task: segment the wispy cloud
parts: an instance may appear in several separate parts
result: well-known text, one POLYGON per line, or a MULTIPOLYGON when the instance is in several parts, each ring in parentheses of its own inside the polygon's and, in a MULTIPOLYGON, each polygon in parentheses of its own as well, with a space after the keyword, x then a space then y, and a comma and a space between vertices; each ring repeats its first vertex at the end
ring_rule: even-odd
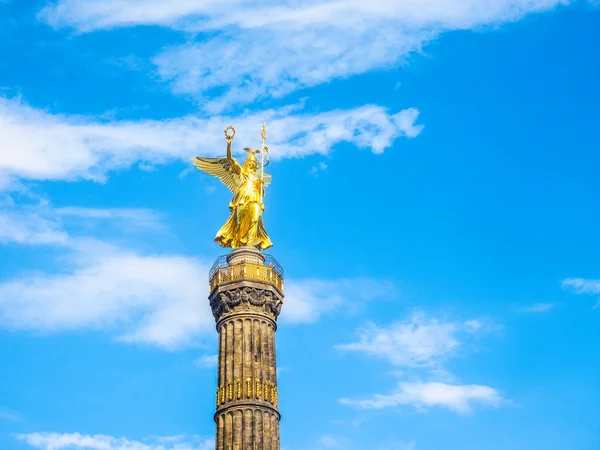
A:
POLYGON ((318 175, 321 172, 323 172, 327 170, 328 166, 325 162, 320 162, 317 164, 313 165, 311 169, 310 174, 314 176, 318 175))
MULTIPOLYGON (((400 450, 415 450, 416 448, 416 440, 415 442, 414 440, 409 443, 404 445, 405 444, 400 444, 400 450)), ((379 450, 385 450, 383 448, 379 450)))
POLYGON ((59 250, 60 270, 22 274, 0 283, 0 328, 12 330, 26 330, 38 333, 48 333, 69 330, 103 330, 121 341, 145 343, 170 348, 189 344, 193 338, 213 329, 213 319, 207 304, 205 309, 198 304, 201 300, 197 293, 207 291, 206 280, 209 264, 199 259, 177 255, 141 253, 86 236, 71 235, 63 226, 60 219, 66 216, 87 220, 91 217, 95 220, 119 221, 122 230, 159 218, 153 212, 144 210, 69 208, 53 209, 47 202, 36 205, 4 207, 0 218, 5 224, 10 221, 11 226, 1 228, 4 242, 33 245, 53 244, 59 250))
POLYGON ((293 323, 308 323, 318 321, 322 315, 335 311, 343 305, 347 309, 360 308, 361 304, 375 299, 394 296, 394 286, 389 282, 367 278, 357 278, 355 279, 329 280, 314 279, 292 280, 286 283, 286 294, 285 305, 281 312, 281 321, 293 323))
POLYGON ((26 105, 17 100, 0 99, 0 177, 6 185, 9 179, 52 180, 73 180, 82 179, 104 181, 109 171, 129 168, 133 165, 142 163, 161 164, 178 160, 186 160, 194 155, 217 156, 225 154, 223 130, 226 125, 234 123, 238 131, 235 147, 239 150, 259 139, 258 128, 265 119, 269 125, 269 144, 273 158, 300 157, 315 153, 326 154, 338 143, 349 142, 360 148, 368 149, 380 154, 401 136, 416 137, 423 128, 415 123, 419 114, 416 109, 409 109, 393 114, 378 106, 369 106, 348 110, 338 110, 317 114, 300 114, 289 109, 277 111, 269 110, 235 117, 215 116, 205 119, 191 116, 165 121, 144 120, 104 122, 90 118, 53 115, 26 105))
POLYGON ((600 279, 569 278, 562 281, 562 288, 571 290, 577 294, 600 294, 600 279))
MULTIPOLYGON (((6 242, 33 245, 55 245, 60 251, 60 267, 54 271, 27 273, 0 282, 0 329, 25 330, 40 334, 77 330, 94 330, 104 332, 118 341, 147 344, 172 349, 195 344, 199 338, 214 331, 214 321, 206 299, 208 293, 207 280, 210 261, 181 255, 143 252, 84 235, 70 235, 59 220, 68 217, 83 220, 118 221, 122 230, 141 225, 162 228, 160 217, 152 211, 135 209, 100 209, 73 207, 54 209, 47 203, 26 207, 14 205, 4 208, 0 217, 12 226, 3 228, 0 237, 6 242)), ((281 320, 290 323, 309 323, 318 321, 321 315, 334 311, 343 304, 359 308, 361 303, 392 293, 394 288, 389 283, 368 279, 334 280, 286 280, 286 301, 281 320)), ((214 364, 212 356, 196 363, 214 364)))
MULTIPOLYGON (((208 295, 206 283, 209 265, 200 259, 175 255, 140 254, 99 243, 98 251, 93 243, 82 248, 82 254, 76 254, 72 261, 73 269, 67 272, 26 275, 0 284, 0 327, 46 333, 73 330, 99 330, 107 333, 119 341, 155 345, 169 350, 193 344, 199 336, 214 332, 214 320, 202 292, 208 295)), ((286 285, 287 297, 281 320, 297 324, 317 322, 321 315, 340 307, 344 298, 329 291, 316 293, 315 286, 344 286, 352 281, 291 280, 286 285)), ((371 296, 347 293, 349 301, 367 301, 371 296)), ((213 363, 213 356, 196 362, 205 365, 213 363)), ((359 279, 356 283, 377 283, 359 279)))
MULTIPOLYGON (((358 341, 351 343, 337 346, 339 350, 358 352, 374 357, 383 359, 393 366, 402 368, 413 373, 410 381, 400 381, 396 390, 389 394, 374 394, 371 398, 359 400, 344 398, 339 401, 343 404, 356 406, 363 409, 381 409, 411 404, 419 409, 438 406, 463 414, 471 412, 475 404, 499 406, 502 399, 496 390, 488 386, 456 384, 452 375, 446 371, 444 363, 451 357, 456 355, 459 348, 465 340, 473 338, 487 332, 490 328, 484 321, 474 319, 463 321, 450 321, 427 317, 422 311, 414 311, 409 317, 386 326, 379 326, 371 322, 358 331, 358 341), (421 373, 416 378, 427 377, 429 381, 412 381, 415 373, 421 373)), ((403 371, 393 371, 392 375, 400 378, 408 378, 403 371)))
POLYGON ((378 446, 376 450, 416 450, 416 441, 414 440, 407 443, 403 442, 394 441, 387 439, 391 442, 383 445, 378 446))
POLYGON ((503 399, 496 390, 487 386, 475 385, 454 385, 437 382, 425 382, 408 383, 404 382, 399 384, 396 391, 388 395, 378 394, 369 399, 362 400, 340 399, 341 404, 356 406, 363 409, 381 409, 405 405, 412 405, 420 409, 426 409, 430 407, 443 407, 460 414, 471 413, 475 405, 483 405, 498 407, 503 403, 503 399))
POLYGON ((64 244, 68 239, 68 235, 62 228, 61 224, 53 217, 45 215, 43 210, 38 207, 24 207, 22 208, 0 208, 0 243, 15 243, 28 245, 51 244, 64 244))
POLYGON ((14 421, 19 420, 22 418, 22 414, 19 413, 14 411, 3 409, 0 408, 0 420, 7 420, 14 421))
POLYGON ((213 368, 218 366, 218 356, 219 355, 216 354, 212 355, 205 355, 198 358, 194 360, 194 364, 198 367, 203 368, 213 368))
POLYGON ((101 208, 79 207, 62 207, 54 210, 58 216, 73 217, 92 220, 96 219, 104 221, 124 221, 135 226, 152 227, 162 222, 159 214, 155 211, 147 209, 131 208, 101 208))
POLYGON ((394 20, 417 27, 436 23, 446 27, 469 28, 482 23, 518 19, 530 12, 547 10, 559 4, 567 4, 569 1, 543 0, 495 0, 483 3, 473 0, 426 0, 422 2, 410 2, 376 0, 369 3, 352 0, 341 3, 330 0, 321 2, 302 0, 290 4, 283 2, 266 2, 254 0, 234 0, 227 5, 215 0, 201 2, 181 1, 174 4, 164 4, 150 0, 61 0, 43 9, 38 16, 55 26, 72 26, 84 32, 98 29, 124 27, 135 25, 162 25, 185 30, 221 29, 231 25, 246 29, 254 29, 274 25, 307 27, 322 24, 333 28, 346 29, 353 27, 364 27, 374 20, 394 20))
POLYGON ((26 443, 31 447, 42 450, 80 449, 85 450, 210 450, 214 448, 214 439, 194 435, 190 436, 181 435, 146 439, 142 441, 131 440, 124 437, 120 438, 104 435, 86 435, 78 433, 31 433, 17 435, 17 439, 26 443))
POLYGON ((199 260, 175 255, 145 255, 119 249, 104 245, 95 253, 95 247, 88 245, 85 252, 75 255, 72 262, 73 270, 68 272, 26 275, 0 284, 0 326, 5 328, 45 332, 85 329, 98 329, 107 331, 121 341, 153 344, 167 348, 174 348, 191 343, 194 336, 213 330, 213 320, 208 307, 202 309, 200 293, 206 291, 206 275, 210 266, 199 260))
POLYGON ((477 0, 374 1, 298 0, 292 4, 281 1, 237 0, 226 4, 212 0, 203 2, 183 1, 160 4, 152 0, 61 0, 41 10, 39 17, 56 27, 65 26, 73 27, 81 32, 142 24, 166 26, 191 32, 209 31, 214 37, 168 49, 155 59, 159 75, 171 83, 175 92, 205 96, 224 91, 221 98, 206 105, 209 110, 217 110, 228 104, 249 103, 258 98, 282 96, 292 91, 380 68, 393 67, 412 52, 420 50, 425 43, 446 31, 473 28, 484 25, 516 20, 528 13, 550 9, 569 0, 496 0, 484 2, 477 0))
POLYGON ((549 312, 557 307, 558 306, 554 303, 537 303, 532 305, 524 307, 521 308, 520 311, 526 313, 545 313, 549 312))
POLYGON ((75 239, 69 232, 76 228, 84 228, 87 233, 101 226, 104 232, 109 224, 119 233, 128 233, 134 231, 164 232, 166 228, 162 215, 155 211, 147 209, 71 207, 54 208, 47 199, 37 196, 31 192, 26 192, 27 202, 16 203, 10 195, 4 195, 4 201, 0 201, 0 244, 16 244, 32 246, 49 245, 56 247, 73 248, 81 245, 90 236, 84 236, 80 239, 75 239))
MULTIPOLYGON (((567 289, 571 290, 576 294, 580 295, 584 294, 589 295, 596 295, 600 294, 600 279, 569 278, 562 281, 562 285, 563 289, 567 289)), ((600 308, 600 298, 595 305, 594 308, 600 308)))
POLYGON ((349 344, 337 345, 338 349, 346 351, 360 352, 375 357, 383 358, 395 366, 418 367, 429 367, 440 366, 443 361, 457 350, 460 344, 459 335, 467 333, 474 333, 481 329, 482 325, 479 321, 472 320, 461 323, 459 322, 441 321, 435 318, 428 318, 423 312, 415 311, 407 318, 387 326, 379 326, 373 323, 366 324, 358 333, 358 341, 349 344))
POLYGON ((214 38, 167 49, 153 60, 159 77, 171 86, 173 93, 196 96, 205 111, 214 114, 236 106, 247 105, 264 98, 280 98, 299 89, 316 86, 335 78, 346 77, 380 67, 392 66, 412 51, 416 50, 433 34, 425 31, 411 34, 395 29, 389 24, 375 24, 371 27, 352 29, 331 29, 319 25, 312 27, 299 27, 297 22, 289 25, 279 24, 249 29, 240 29, 235 35, 227 33, 214 38))
POLYGON ((420 51, 424 45, 444 31, 473 28, 482 25, 518 19, 529 12, 552 8, 564 0, 496 0, 492 2, 482 2, 478 0, 457 0, 451 1, 431 0, 424 2, 379 0, 367 2, 357 0, 316 2, 310 0, 296 2, 292 5, 279 2, 269 4, 258 1, 242 1, 236 6, 235 12, 227 14, 221 7, 208 7, 202 19, 195 19, 188 14, 168 25, 192 31, 217 30, 222 31, 212 38, 167 49, 154 60, 159 76, 171 85, 174 93, 195 95, 202 99, 206 111, 217 112, 232 105, 249 104, 260 98, 282 97, 291 92, 378 69, 395 67, 413 52, 420 51))
POLYGON ((317 443, 320 447, 330 449, 342 449, 346 448, 344 439, 337 436, 331 435, 325 435, 320 437, 317 441, 317 443))

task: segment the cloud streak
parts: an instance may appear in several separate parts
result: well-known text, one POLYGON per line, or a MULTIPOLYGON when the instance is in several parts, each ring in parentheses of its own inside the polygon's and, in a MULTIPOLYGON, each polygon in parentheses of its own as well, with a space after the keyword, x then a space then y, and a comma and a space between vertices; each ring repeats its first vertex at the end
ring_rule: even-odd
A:
POLYGON ((32 208, 28 207, 19 209, 9 208, 0 208, 0 244, 14 243, 25 245, 64 245, 68 239, 67 233, 63 230, 61 225, 55 218, 46 216, 43 210, 37 207, 32 208))
POLYGON ((0 409, 0 420, 4 420, 15 421, 19 420, 23 417, 20 413, 13 411, 4 409, 0 409))
POLYGON ((214 448, 214 439, 194 435, 190 436, 182 435, 147 439, 142 442, 133 440, 105 435, 86 435, 78 433, 32 433, 28 434, 18 434, 16 438, 34 448, 41 450, 57 450, 70 449, 93 450, 209 450, 214 448))
POLYGON ((388 395, 378 394, 369 399, 361 400, 340 399, 341 404, 353 406, 363 409, 382 409, 404 405, 411 405, 423 410, 432 407, 443 407, 460 414, 466 414, 471 413, 476 405, 482 405, 496 407, 500 406, 504 401, 496 390, 487 386, 475 385, 454 385, 437 382, 425 382, 407 383, 399 383, 396 391, 388 395))
POLYGON ((207 98, 220 97, 207 102, 204 107, 213 112, 232 104, 247 104, 259 98, 280 97, 296 90, 363 73, 376 69, 395 67, 409 54, 419 50, 430 40, 447 31, 477 28, 481 26, 517 20, 529 13, 549 10, 561 4, 569 4, 568 0, 429 0, 375 0, 368 2, 357 0, 296 0, 292 2, 275 1, 237 0, 226 4, 213 0, 198 2, 189 0, 162 4, 153 0, 62 0, 41 10, 39 18, 56 27, 72 27, 81 32, 139 25, 158 25, 200 34, 199 40, 167 49, 154 60, 159 75, 170 83, 174 92, 207 98))
POLYGON ((579 295, 584 294, 588 294, 592 295, 596 294, 600 294, 600 279, 570 278, 563 280, 562 285, 563 289, 568 289, 579 295))
MULTIPOLYGON (((210 262, 197 257, 141 252, 89 237, 70 235, 60 221, 66 217, 73 220, 110 222, 118 221, 120 233, 132 228, 150 227, 155 231, 167 231, 156 212, 140 209, 104 209, 67 207, 55 209, 44 203, 36 206, 19 207, 14 205, 0 210, 0 224, 10 221, 11 227, 1 229, 0 242, 33 246, 52 245, 62 252, 60 269, 55 271, 26 273, 0 283, 0 328, 45 334, 77 330, 100 330, 120 342, 151 345, 169 350, 199 344, 199 340, 214 330, 214 321, 208 303, 208 275, 210 262)), ((286 280, 286 298, 281 321, 296 324, 316 322, 322 315, 330 313, 344 305, 359 307, 362 303, 391 294, 393 288, 389 283, 368 279, 351 279, 337 280, 286 280)), ((210 357, 197 363, 210 364, 214 358, 210 357)))
MULTIPOLYGON (((46 333, 74 330, 100 330, 108 333, 118 341, 158 346, 169 350, 196 344, 200 338, 214 332, 214 321, 207 302, 208 290, 207 276, 210 265, 201 259, 176 255, 142 254, 91 241, 71 260, 73 268, 67 272, 26 275, 0 284, 0 327, 46 333)), ((314 323, 324 314, 339 308, 347 298, 349 302, 369 301, 373 294, 366 295, 367 286, 379 285, 375 280, 356 280, 326 281, 311 279, 286 282, 287 295, 281 321, 295 324, 314 323), (344 296, 334 293, 339 286, 343 287, 344 296), (358 291, 352 294, 348 290, 353 286, 358 291)), ((209 364, 212 358, 198 362, 209 364)))
POLYGON ((328 280, 316 279, 292 280, 286 283, 286 292, 285 305, 282 311, 280 320, 289 323, 308 323, 318 321, 322 316, 338 309, 343 305, 346 310, 360 306, 369 301, 386 297, 394 296, 394 286, 389 282, 367 278, 356 278, 354 279, 328 280))
POLYGON ((218 366, 218 354, 213 354, 215 355, 205 355, 198 358, 194 360, 194 365, 195 365, 200 368, 214 368, 218 366))
POLYGON ((338 345, 337 348, 344 351, 360 352, 370 356, 384 359, 394 366, 415 367, 439 367, 443 361, 454 353, 460 346, 459 336, 467 333, 471 334, 479 332, 482 326, 479 321, 468 321, 461 323, 442 321, 435 318, 427 318, 423 312, 417 311, 404 320, 393 323, 388 326, 379 326, 373 323, 367 323, 358 333, 358 340, 353 343, 338 345))
POLYGON ((537 303, 530 306, 524 307, 519 310, 525 313, 547 313, 556 308, 557 306, 556 304, 552 303, 537 303))
POLYGON ((0 284, 0 325, 6 328, 43 332, 88 329, 109 329, 119 341, 157 345, 170 349, 193 343, 194 337, 213 330, 214 324, 208 307, 202 307, 205 299, 202 293, 207 293, 206 275, 210 266, 199 260, 175 255, 142 255, 113 248, 108 251, 103 246, 103 253, 87 254, 85 260, 75 261, 75 269, 69 273, 39 274, 25 276, 0 284))
MULTIPOLYGON (((578 295, 596 295, 600 294, 600 279, 569 278, 562 281, 562 288, 570 290, 578 295)), ((600 308, 600 298, 594 307, 596 309, 600 308)))
POLYGON ((70 26, 84 32, 100 29, 123 27, 138 25, 162 25, 184 30, 199 30, 220 29, 230 26, 252 29, 276 25, 314 26, 320 24, 342 29, 368 24, 370 20, 394 20, 417 27, 423 27, 434 22, 445 28, 453 27, 466 28, 492 21, 516 20, 529 12, 546 10, 560 4, 568 4, 568 1, 546 0, 493 0, 485 2, 474 0, 450 0, 390 1, 376 0, 367 3, 356 0, 341 2, 333 0, 319 2, 312 0, 297 0, 291 3, 250 0, 234 0, 226 5, 216 0, 200 2, 185 0, 170 4, 149 0, 61 0, 44 8, 38 17, 56 27, 70 26))
POLYGON ((12 179, 45 180, 90 180, 102 182, 110 171, 129 168, 135 164, 162 164, 187 159, 198 154, 206 156, 221 156, 224 152, 223 128, 233 122, 238 130, 237 149, 259 140, 257 129, 265 119, 269 124, 269 145, 274 158, 295 158, 317 153, 326 154, 337 144, 344 142, 379 153, 390 147, 398 137, 416 137, 423 127, 415 123, 419 114, 416 109, 409 109, 393 114, 378 106, 369 106, 348 110, 338 110, 317 114, 297 114, 290 110, 269 110, 235 117, 215 116, 205 119, 193 116, 163 121, 148 120, 103 122, 90 118, 55 115, 33 108, 18 101, 0 98, 0 178, 5 186, 12 179))
MULTIPOLYGON (((358 341, 337 346, 339 350, 363 353, 368 356, 384 359, 392 366, 426 374, 430 379, 426 381, 402 381, 398 383, 396 390, 389 394, 374 394, 370 399, 356 399, 342 398, 339 403, 364 409, 382 409, 410 405, 422 410, 432 407, 442 407, 460 414, 467 414, 473 411, 475 405, 499 406, 503 401, 499 393, 493 388, 482 385, 463 385, 454 383, 453 377, 445 370, 444 364, 450 357, 455 356, 462 343, 461 341, 487 332, 487 326, 479 320, 469 320, 462 322, 454 322, 427 317, 422 311, 415 311, 409 317, 386 326, 379 326, 373 323, 369 323, 358 331, 358 341)), ((405 372, 393 372, 396 376, 405 377, 405 372)))

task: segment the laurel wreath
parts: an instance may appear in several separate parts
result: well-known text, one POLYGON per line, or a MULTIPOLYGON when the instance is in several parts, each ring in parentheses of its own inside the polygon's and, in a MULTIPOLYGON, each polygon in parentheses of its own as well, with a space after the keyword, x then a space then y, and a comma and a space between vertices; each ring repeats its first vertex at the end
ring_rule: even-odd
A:
POLYGON ((236 135, 236 131, 234 127, 230 125, 231 126, 227 126, 224 131, 225 135, 227 141, 231 142, 236 135), (232 131, 232 134, 228 134, 229 129, 230 130, 232 131))

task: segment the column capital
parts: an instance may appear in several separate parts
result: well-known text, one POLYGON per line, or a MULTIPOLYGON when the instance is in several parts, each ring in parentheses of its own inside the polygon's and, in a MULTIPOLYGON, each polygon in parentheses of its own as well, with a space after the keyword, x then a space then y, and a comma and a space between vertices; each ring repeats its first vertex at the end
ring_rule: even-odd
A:
POLYGON ((209 298, 212 312, 217 324, 231 316, 242 314, 244 313, 262 316, 275 323, 280 313, 283 302, 283 295, 276 289, 268 284, 244 280, 216 288, 209 298))

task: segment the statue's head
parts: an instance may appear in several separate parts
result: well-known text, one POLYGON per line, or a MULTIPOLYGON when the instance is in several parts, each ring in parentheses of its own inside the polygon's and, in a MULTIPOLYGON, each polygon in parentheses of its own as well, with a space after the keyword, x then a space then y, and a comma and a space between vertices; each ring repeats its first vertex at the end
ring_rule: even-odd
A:
POLYGON ((255 154, 260 152, 260 150, 253 150, 249 148, 245 148, 244 150, 248 151, 248 156, 245 162, 244 163, 244 169, 254 172, 258 167, 258 160, 255 154))

